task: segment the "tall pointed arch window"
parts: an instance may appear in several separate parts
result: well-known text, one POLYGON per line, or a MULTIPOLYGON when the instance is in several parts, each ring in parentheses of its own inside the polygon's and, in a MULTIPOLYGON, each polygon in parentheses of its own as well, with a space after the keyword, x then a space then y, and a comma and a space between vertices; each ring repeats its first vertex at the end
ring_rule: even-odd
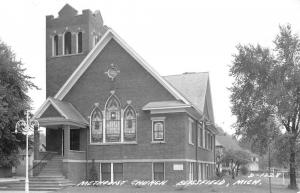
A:
POLYGON ((114 95, 112 95, 108 100, 106 104, 105 113, 106 113, 105 116, 106 125, 105 132, 106 142, 120 142, 121 140, 121 110, 120 103, 116 96, 114 95))
POLYGON ((72 36, 71 32, 65 32, 64 37, 64 54, 67 55, 72 53, 72 36))
POLYGON ((77 53, 82 53, 83 49, 82 48, 82 32, 78 32, 77 37, 77 53))
POLYGON ((132 106, 127 106, 124 113, 124 127, 123 131, 124 135, 124 141, 136 141, 136 113, 133 108, 132 106))
POLYGON ((52 46, 53 44, 52 51, 52 55, 54 56, 58 56, 58 43, 59 39, 58 35, 56 35, 53 37, 53 41, 52 46))
POLYGON ((91 121, 90 130, 91 128, 90 137, 91 143, 102 143, 103 141, 103 117, 101 112, 99 108, 98 107, 94 107, 96 108, 92 111, 91 117, 91 121))

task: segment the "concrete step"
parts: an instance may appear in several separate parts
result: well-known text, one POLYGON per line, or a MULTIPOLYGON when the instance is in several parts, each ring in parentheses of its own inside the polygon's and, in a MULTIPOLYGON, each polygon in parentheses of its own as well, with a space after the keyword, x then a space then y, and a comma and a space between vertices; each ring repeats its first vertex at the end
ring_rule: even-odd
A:
MULTIPOLYGON (((43 169, 38 176, 30 177, 29 180, 29 189, 33 191, 56 191, 62 188, 75 185, 69 180, 65 178, 62 174, 62 161, 63 157, 59 156, 55 156, 52 158, 53 159, 48 161, 46 165, 43 169)), ((14 182, 7 184, 8 188, 4 190, 15 190, 24 191, 25 187, 25 180, 21 180, 21 181, 14 182)))
POLYGON ((62 180, 67 179, 62 175, 41 175, 39 176, 30 178, 29 180, 62 180))
POLYGON ((50 176, 48 177, 57 176, 60 174, 58 173, 42 173, 39 175, 50 176))
POLYGON ((60 171, 61 173, 61 169, 59 168, 45 168, 41 171, 60 171))
MULTIPOLYGON (((57 184, 55 183, 62 184, 71 184, 73 183, 69 180, 65 180, 61 181, 63 180, 57 181, 53 181, 50 180, 46 181, 29 181, 30 184, 57 184)), ((17 182, 12 183, 14 184, 23 184, 26 182, 24 181, 21 181, 17 182)))
MULTIPOLYGON (((58 187, 65 187, 75 185, 71 183, 59 184, 60 183, 47 184, 35 184, 29 183, 29 186, 32 187, 37 187, 46 188, 47 186, 47 188, 51 187, 49 188, 55 187, 53 188, 58 187)), ((8 186, 12 188, 15 187, 25 187, 25 186, 24 182, 23 184, 15 184, 12 186, 8 186)))
POLYGON ((42 169, 56 169, 61 170, 61 166, 46 166, 42 169))
POLYGON ((57 173, 61 174, 61 171, 57 170, 44 170, 39 173, 49 173, 47 172, 52 173, 57 173))
MULTIPOLYGON (((29 187, 29 190, 32 191, 57 191, 63 187, 29 187)), ((10 187, 6 189, 2 189, 0 190, 4 192, 7 191, 25 191, 25 187, 10 187)))

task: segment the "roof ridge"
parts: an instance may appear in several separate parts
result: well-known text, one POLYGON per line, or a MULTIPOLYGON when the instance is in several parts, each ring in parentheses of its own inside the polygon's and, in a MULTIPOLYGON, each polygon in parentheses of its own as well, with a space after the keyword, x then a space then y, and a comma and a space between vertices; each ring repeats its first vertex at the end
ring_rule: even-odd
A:
POLYGON ((201 74, 205 73, 209 74, 209 72, 183 72, 185 73, 177 74, 165 75, 161 77, 177 76, 186 75, 197 74, 201 74))

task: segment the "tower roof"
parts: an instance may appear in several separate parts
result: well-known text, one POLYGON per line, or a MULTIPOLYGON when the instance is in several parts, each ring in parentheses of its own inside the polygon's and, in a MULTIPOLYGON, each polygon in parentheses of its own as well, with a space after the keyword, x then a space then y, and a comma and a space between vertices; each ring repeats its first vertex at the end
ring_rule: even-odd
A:
POLYGON ((59 17, 72 16, 76 16, 78 11, 68 4, 66 4, 59 12, 59 17))

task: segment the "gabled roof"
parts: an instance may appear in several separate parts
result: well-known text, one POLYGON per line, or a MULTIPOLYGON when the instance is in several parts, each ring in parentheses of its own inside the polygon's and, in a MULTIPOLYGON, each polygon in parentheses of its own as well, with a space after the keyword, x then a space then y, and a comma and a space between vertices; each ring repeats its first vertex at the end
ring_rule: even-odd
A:
MULTIPOLYGON (((207 94, 210 94, 209 87, 209 74, 206 72, 199 72, 197 73, 187 73, 176 75, 164 76, 165 79, 174 87, 198 109, 203 113, 204 113, 205 107, 207 100, 211 100, 212 99, 206 97, 211 97, 207 94)), ((211 116, 211 121, 215 121, 213 119, 213 112, 211 116)), ((207 110, 212 112, 212 108, 208 106, 209 109, 207 110)))
POLYGON ((147 71, 167 90, 175 97, 175 99, 182 101, 186 104, 189 104, 188 100, 168 83, 165 79, 160 76, 151 66, 147 64, 145 60, 144 60, 119 36, 113 30, 109 28, 97 44, 89 53, 77 68, 60 89, 54 97, 55 98, 59 100, 62 100, 67 94, 83 74, 91 64, 94 60, 105 47, 110 40, 113 39, 133 57, 143 68, 147 71))
POLYGON ((43 113, 52 105, 62 117, 61 118, 65 119, 65 120, 77 122, 81 124, 88 125, 88 121, 83 117, 71 103, 65 102, 55 99, 51 97, 48 97, 48 98, 43 104, 37 111, 34 116, 34 118, 38 119, 42 117, 43 113))
POLYGON ((225 148, 226 149, 240 150, 242 149, 239 145, 237 140, 232 137, 233 136, 226 134, 222 134, 224 135, 216 135, 216 146, 221 146, 225 148))

